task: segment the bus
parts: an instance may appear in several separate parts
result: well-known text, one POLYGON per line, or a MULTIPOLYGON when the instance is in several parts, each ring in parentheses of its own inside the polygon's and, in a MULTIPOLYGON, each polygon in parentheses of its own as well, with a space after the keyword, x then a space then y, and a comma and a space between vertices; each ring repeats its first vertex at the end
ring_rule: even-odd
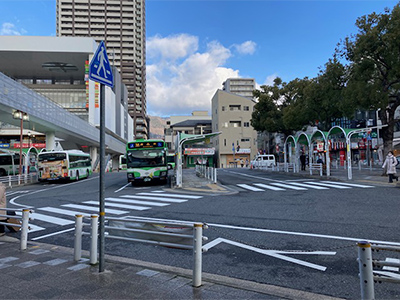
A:
POLYGON ((166 143, 162 140, 151 140, 139 139, 128 143, 126 148, 127 168, 127 180, 133 185, 137 182, 167 181, 168 174, 167 159, 167 152, 166 143))
POLYGON ((0 153, 0 176, 13 175, 15 175, 19 173, 19 153, 7 152, 3 152, 5 153, 0 153))
POLYGON ((119 170, 126 170, 127 168, 126 160, 126 156, 124 155, 120 155, 119 158, 119 170))
POLYGON ((64 180, 74 180, 78 181, 79 179, 88 178, 92 174, 91 159, 89 154, 79 150, 66 150, 64 151, 59 151, 41 152, 38 156, 38 161, 39 181, 64 180))
POLYGON ((175 154, 171 153, 173 154, 168 154, 167 157, 168 169, 175 169, 175 164, 176 166, 175 159, 175 154))

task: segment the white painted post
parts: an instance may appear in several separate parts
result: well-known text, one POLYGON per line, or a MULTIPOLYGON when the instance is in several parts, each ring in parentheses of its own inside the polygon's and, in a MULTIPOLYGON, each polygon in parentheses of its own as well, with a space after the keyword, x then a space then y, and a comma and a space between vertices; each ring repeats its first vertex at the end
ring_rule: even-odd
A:
POLYGON ((82 229, 83 215, 77 214, 75 216, 75 231, 74 250, 74 261, 78 261, 81 259, 82 247, 82 229))
POLYGON ((337 170, 339 165, 338 163, 338 160, 336 158, 335 164, 337 170))
POLYGON ((217 168, 214 168, 214 183, 217 183, 217 168))
POLYGON ((22 184, 21 183, 21 176, 22 175, 18 174, 18 185, 22 184))
POLYGON ((22 217, 21 232, 21 236, 20 247, 21 251, 25 250, 27 249, 27 245, 29 226, 29 219, 30 209, 23 209, 22 212, 22 217))
POLYGON ((197 223, 195 224, 194 225, 194 229, 193 236, 194 234, 193 247, 194 262, 193 275, 193 287, 197 287, 201 286, 202 282, 202 224, 197 223))
POLYGON ((11 178, 11 176, 8 176, 9 180, 9 187, 12 187, 11 178))
POLYGON ((323 164, 320 164, 320 175, 322 178, 323 174, 323 164))
POLYGON ((98 234, 98 215, 94 215, 91 215, 91 238, 90 257, 90 264, 96 264, 97 262, 98 254, 97 256, 98 234))
POLYGON ((374 290, 373 272, 371 244, 366 241, 360 241, 357 243, 358 249, 359 275, 360 279, 361 293, 361 300, 370 300, 375 299, 374 290))
POLYGON ((359 160, 358 163, 358 167, 361 172, 361 160, 359 160))

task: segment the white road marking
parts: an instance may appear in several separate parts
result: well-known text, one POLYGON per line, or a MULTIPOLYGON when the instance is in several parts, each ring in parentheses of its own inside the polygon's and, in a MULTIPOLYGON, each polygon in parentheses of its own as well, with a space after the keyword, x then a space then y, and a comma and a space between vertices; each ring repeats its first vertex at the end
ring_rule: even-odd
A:
POLYGON ((34 238, 31 239, 33 240, 38 240, 49 237, 64 233, 72 231, 76 230, 75 229, 74 227, 72 228, 60 231, 45 235, 34 238))
POLYGON ((357 238, 337 236, 329 235, 317 234, 297 232, 274 230, 259 228, 244 227, 238 226, 229 225, 213 223, 208 223, 208 225, 223 228, 224 228, 249 231, 260 232, 291 235, 300 236, 314 237, 318 238, 333 239, 349 241, 356 242, 364 240, 368 240, 371 243, 383 244, 388 245, 400 246, 400 243, 396 242, 383 241, 377 240, 372 240, 364 238, 357 238))
POLYGON ((350 189, 350 187, 345 186, 341 186, 337 185, 324 183, 318 182, 304 182, 307 184, 322 186, 331 187, 329 188, 345 189, 350 189))
POLYGON ((367 188, 373 188, 374 186, 365 185, 349 183, 338 182, 324 181, 322 182, 328 183, 341 185, 354 187, 367 188))
MULTIPOLYGON (((397 267, 387 266, 385 266, 381 269, 385 270, 399 272, 399 268, 397 267)), ((389 262, 400 263, 400 259, 390 258, 386 258, 385 261, 389 262)))
POLYGON ((292 189, 297 190, 306 190, 308 189, 300 187, 292 186, 287 184, 279 183, 270 183, 273 185, 280 186, 280 187, 292 189))
POLYGON ((114 192, 116 193, 124 189, 131 184, 129 183, 125 185, 119 189, 114 192))
MULTIPOLYGON (((159 207, 171 205, 167 203, 162 203, 146 201, 138 200, 128 200, 119 198, 115 198, 109 197, 111 198, 105 198, 105 200, 110 201, 123 203, 132 204, 141 204, 153 206, 159 206, 159 207)), ((97 201, 93 201, 91 202, 95 202, 99 203, 97 201)))
MULTIPOLYGON (((62 207, 66 207, 78 209, 90 211, 99 212, 99 208, 97 207, 87 206, 83 205, 71 204, 64 204, 66 205, 62 205, 62 207)), ((118 215, 129 213, 126 211, 117 210, 111 209, 107 209, 107 213, 118 215)))
MULTIPOLYGON (((112 203, 106 202, 105 205, 107 207, 115 207, 125 209, 139 210, 139 211, 151 209, 150 207, 140 206, 128 205, 120 203, 112 203)), ((88 202, 84 202, 84 204, 89 204, 98 205, 98 202, 96 201, 86 201, 88 202)))
POLYGON ((256 183, 253 185, 259 186, 259 187, 268 189, 278 191, 285 191, 285 189, 277 187, 264 184, 260 183, 256 183))
POLYGON ((261 191, 261 192, 265 190, 259 188, 253 187, 247 184, 237 184, 237 186, 238 186, 245 189, 252 191, 261 191))
MULTIPOLYGON (((61 209, 53 207, 41 207, 43 208, 38 208, 38 210, 48 211, 49 212, 61 214, 70 216, 74 216, 74 218, 76 214, 82 215, 82 212, 80 211, 74 211, 61 209)), ((85 216, 90 216, 89 214, 85 216)))
MULTIPOLYGON (((203 196, 184 195, 172 194, 162 193, 164 194, 161 194, 156 196, 167 197, 181 198, 194 199, 199 199, 203 197, 203 196)), ((155 192, 150 193, 146 193, 142 192, 143 193, 139 193, 136 195, 144 195, 153 196, 155 192)), ((158 192, 156 193, 160 193, 162 192, 158 192)))
POLYGON ((146 196, 128 195, 122 195, 121 197, 136 199, 153 200, 164 202, 182 203, 187 201, 188 200, 184 200, 169 198, 164 198, 156 197, 146 196))
POLYGON ((74 221, 64 219, 50 216, 38 213, 32 213, 34 220, 38 220, 54 224, 63 226, 66 225, 74 224, 74 221))
POLYGON ((315 186, 307 184, 301 183, 290 182, 291 185, 295 185, 307 188, 322 190, 325 190, 329 188, 319 186, 315 186))
MULTIPOLYGON (((213 247, 221 243, 225 243, 229 244, 249 250, 262 254, 270 256, 286 261, 304 266, 318 270, 325 271, 326 267, 311 263, 283 255, 281 254, 296 254, 303 253, 299 251, 295 252, 269 250, 261 249, 251 246, 237 242, 222 238, 218 238, 203 246, 204 249, 208 250, 213 247)), ((319 255, 335 255, 337 252, 328 252, 318 251, 314 253, 312 252, 306 252, 310 255, 314 254, 319 255)))
POLYGON ((43 230, 47 229, 33 224, 29 224, 29 229, 30 227, 29 233, 30 233, 34 232, 43 230))
POLYGON ((377 271, 373 270, 373 273, 375 273, 379 275, 383 275, 388 277, 396 279, 400 279, 400 274, 384 271, 377 271))

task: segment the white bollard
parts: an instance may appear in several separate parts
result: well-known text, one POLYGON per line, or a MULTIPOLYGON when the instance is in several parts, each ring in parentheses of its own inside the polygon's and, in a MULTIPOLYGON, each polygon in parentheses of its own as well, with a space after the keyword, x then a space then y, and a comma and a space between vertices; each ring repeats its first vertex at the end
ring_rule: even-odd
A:
POLYGON ((194 234, 193 249, 194 260, 193 277, 193 287, 197 287, 201 286, 202 282, 202 228, 202 224, 198 223, 194 224, 194 229, 193 236, 194 234))
POLYGON ((91 215, 91 238, 90 257, 90 264, 96 264, 98 260, 97 250, 98 246, 98 215, 91 215))
POLYGON ((74 261, 78 261, 81 259, 82 247, 82 229, 83 215, 77 214, 75 216, 75 231, 74 250, 74 261))
POLYGON ((214 168, 214 183, 217 183, 217 168, 214 168))
POLYGON ((358 163, 358 167, 361 172, 361 160, 359 160, 358 163))
POLYGON ((360 241, 357 243, 358 249, 358 256, 359 268, 360 274, 359 272, 361 291, 361 300, 370 300, 375 299, 374 290, 373 272, 371 244, 366 241, 360 241))
POLYGON ((27 249, 27 245, 29 226, 29 219, 30 209, 23 209, 22 212, 22 217, 21 232, 21 236, 20 247, 21 251, 25 250, 27 249))

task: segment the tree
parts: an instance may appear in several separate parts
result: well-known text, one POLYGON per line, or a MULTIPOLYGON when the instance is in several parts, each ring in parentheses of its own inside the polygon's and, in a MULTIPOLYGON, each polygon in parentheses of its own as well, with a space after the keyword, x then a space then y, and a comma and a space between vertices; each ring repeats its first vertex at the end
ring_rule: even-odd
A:
POLYGON ((400 4, 397 4, 392 11, 386 9, 384 13, 379 14, 373 13, 367 16, 363 16, 357 19, 356 24, 358 28, 358 34, 345 38, 338 52, 350 62, 349 69, 349 78, 346 89, 345 96, 345 105, 353 109, 360 108, 368 110, 378 110, 380 119, 384 125, 389 125, 381 130, 384 143, 384 152, 386 153, 392 148, 394 129, 395 125, 399 120, 395 118, 395 111, 400 105, 400 4))

